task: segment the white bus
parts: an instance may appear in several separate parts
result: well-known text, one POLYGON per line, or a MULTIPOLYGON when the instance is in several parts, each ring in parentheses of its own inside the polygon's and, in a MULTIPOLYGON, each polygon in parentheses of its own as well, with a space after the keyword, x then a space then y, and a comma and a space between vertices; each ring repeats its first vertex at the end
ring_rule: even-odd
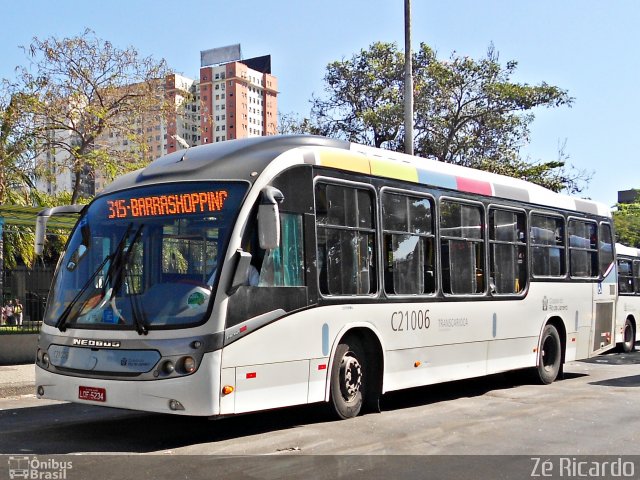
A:
POLYGON ((616 312, 616 343, 623 352, 630 352, 634 350, 636 341, 640 339, 637 325, 640 318, 640 249, 625 246, 620 244, 616 244, 616 253, 618 273, 618 290, 619 294, 616 312))
MULTIPOLYGON (((551 383, 562 373, 563 363, 592 356, 612 348, 617 279, 610 213, 604 205, 560 195, 520 180, 311 135, 239 139, 197 147, 163 156, 142 170, 120 177, 83 209, 57 268, 39 340, 36 365, 36 382, 38 397, 132 409, 202 416, 218 416, 326 401, 339 418, 355 417, 363 409, 377 410, 380 396, 390 391, 530 367, 542 383, 551 383)), ((37 236, 41 242, 47 217, 76 207, 41 211, 37 236)))

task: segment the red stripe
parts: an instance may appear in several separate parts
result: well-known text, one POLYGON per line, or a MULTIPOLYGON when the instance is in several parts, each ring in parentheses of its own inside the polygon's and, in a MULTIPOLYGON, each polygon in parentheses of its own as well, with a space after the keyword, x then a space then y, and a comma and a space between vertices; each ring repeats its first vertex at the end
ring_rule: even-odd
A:
POLYGON ((327 366, 326 364, 322 364, 318 365, 318 370, 326 370, 327 366))
POLYGON ((249 379, 256 378, 256 372, 251 372, 246 374, 246 378, 249 379))
POLYGON ((456 177, 457 186, 458 190, 466 192, 479 194, 484 195, 492 196, 493 194, 490 182, 468 179, 469 178, 456 177))

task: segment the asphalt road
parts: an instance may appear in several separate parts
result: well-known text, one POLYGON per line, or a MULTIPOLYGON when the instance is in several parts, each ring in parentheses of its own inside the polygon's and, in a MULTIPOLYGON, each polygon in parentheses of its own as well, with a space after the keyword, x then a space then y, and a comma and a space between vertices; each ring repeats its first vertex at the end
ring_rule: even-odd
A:
MULTIPOLYGON (((630 354, 608 354, 583 362, 574 362, 565 366, 565 378, 550 385, 535 385, 523 371, 385 394, 382 413, 366 415, 346 421, 331 420, 320 406, 298 407, 216 420, 144 413, 38 400, 31 395, 0 400, 0 454, 23 455, 90 454, 153 454, 165 456, 206 455, 208 459, 239 455, 287 456, 286 472, 322 471, 313 466, 320 456, 353 455, 350 468, 365 462, 357 472, 381 473, 389 455, 430 455, 438 465, 440 455, 524 455, 529 463, 531 456, 640 455, 640 351, 630 354), (293 457, 299 455, 307 458, 300 470, 289 470, 293 457)), ((340 457, 323 457, 335 461, 338 469, 342 469, 340 457)), ((283 478, 280 469, 272 478, 283 478)), ((413 460, 398 466, 407 468, 413 460)), ((640 474, 640 459, 635 470, 640 474)))

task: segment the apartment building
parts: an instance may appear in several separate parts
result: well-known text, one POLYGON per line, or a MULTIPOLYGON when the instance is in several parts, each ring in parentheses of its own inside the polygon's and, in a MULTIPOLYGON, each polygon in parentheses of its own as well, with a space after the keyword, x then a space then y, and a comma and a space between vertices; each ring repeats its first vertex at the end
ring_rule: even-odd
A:
MULTIPOLYGON (((191 146, 249 137, 272 135, 277 134, 277 101, 278 89, 277 78, 271 74, 271 56, 267 55, 244 60, 236 59, 231 61, 203 63, 196 80, 173 72, 167 76, 162 87, 166 99, 175 106, 175 113, 165 119, 141 120, 137 126, 138 135, 143 138, 146 146, 142 160, 148 162, 163 155, 191 146)), ((49 158, 46 163, 51 174, 48 179, 42 179, 37 183, 40 189, 52 194, 71 189, 73 182, 71 173, 67 170, 57 167, 58 163, 55 158, 49 158)), ((97 146, 106 145, 122 154, 123 158, 135 148, 130 139, 121 137, 118 132, 107 132, 96 141, 97 146)), ((92 195, 102 190, 110 180, 102 171, 87 171, 83 181, 84 193, 92 195)))

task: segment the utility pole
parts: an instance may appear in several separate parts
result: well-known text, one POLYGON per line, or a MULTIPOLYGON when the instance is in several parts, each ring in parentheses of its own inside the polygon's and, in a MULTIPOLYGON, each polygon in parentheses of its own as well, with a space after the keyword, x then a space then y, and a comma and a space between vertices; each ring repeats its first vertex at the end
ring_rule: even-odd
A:
POLYGON ((405 63, 404 86, 404 119, 405 141, 405 153, 413 156, 413 83, 412 64, 411 41, 411 0, 404 0, 405 38, 405 63))

